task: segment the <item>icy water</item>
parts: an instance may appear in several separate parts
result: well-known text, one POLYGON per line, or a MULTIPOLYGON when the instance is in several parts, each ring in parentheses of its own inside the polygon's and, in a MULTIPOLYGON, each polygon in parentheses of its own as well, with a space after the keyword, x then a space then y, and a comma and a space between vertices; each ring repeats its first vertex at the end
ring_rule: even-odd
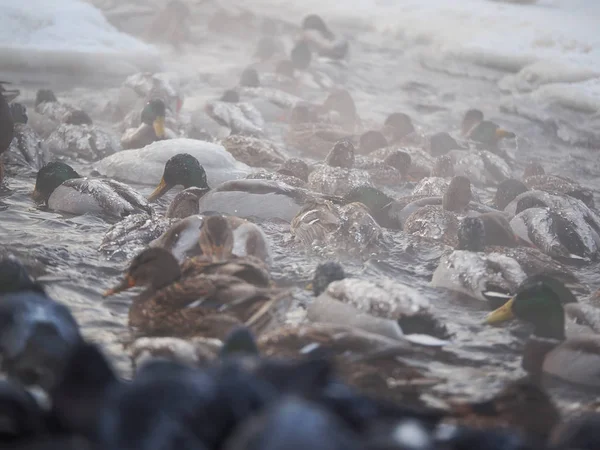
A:
MULTIPOLYGON (((334 69, 354 98, 361 118, 368 123, 380 124, 389 113, 397 111, 407 112, 422 132, 453 131, 458 128, 462 115, 469 108, 481 108, 487 117, 519 135, 515 151, 518 177, 525 163, 533 159, 543 163, 547 172, 571 177, 594 191, 597 204, 600 185, 600 146, 595 138, 594 113, 583 111, 574 100, 572 109, 561 102, 555 103, 527 101, 506 86, 509 79, 517 74, 519 67, 513 67, 511 72, 490 67, 495 66, 443 53, 426 38, 402 33, 402 28, 385 26, 366 15, 360 20, 358 10, 353 18, 332 16, 334 30, 350 39, 351 51, 347 67, 334 69)), ((273 247, 273 275, 279 283, 295 287, 297 299, 308 301, 310 296, 300 288, 311 278, 315 266, 321 261, 339 257, 351 274, 366 277, 388 276, 419 288, 430 300, 437 315, 445 320, 452 335, 452 344, 428 365, 434 375, 449 380, 434 388, 433 394, 479 396, 523 374, 520 368, 521 328, 515 325, 499 329, 480 324, 488 311, 482 305, 427 286, 442 250, 437 246, 416 247, 401 233, 386 233, 389 249, 360 258, 310 251, 293 242, 286 223, 262 223, 273 247)), ((104 345, 124 374, 130 370, 130 363, 123 346, 128 340, 127 313, 131 295, 102 299, 101 294, 119 278, 127 264, 125 257, 109 258, 98 251, 103 235, 111 224, 95 216, 68 217, 35 207, 30 197, 35 180, 33 176, 10 178, 7 190, 0 193, 0 244, 17 255, 40 261, 54 280, 48 283, 50 295, 71 307, 87 337, 104 345)), ((183 113, 190 113, 235 84, 242 69, 250 62, 260 33, 247 31, 241 37, 208 33, 203 12, 195 14, 194 31, 199 37, 197 46, 176 54, 164 49, 164 68, 179 77, 185 98, 183 113)), ((102 76, 100 66, 96 75, 84 79, 79 75, 3 72, 0 78, 9 78, 23 88, 22 100, 30 107, 37 87, 52 87, 60 99, 81 105, 93 115, 108 99, 114 97, 123 78, 118 76, 102 76)), ((301 16, 290 13, 275 1, 273 9, 261 3, 256 12, 297 24, 301 16)), ((594 265, 574 269, 592 292, 600 286, 598 266, 594 265)), ((559 399, 569 403, 585 400, 587 395, 566 389, 556 391, 559 399)), ((73 166, 86 175, 93 166, 74 161, 73 166)), ((157 210, 162 213, 175 191, 162 198, 157 210)), ((134 184, 144 195, 151 192, 151 186, 134 184)), ((280 129, 273 127, 271 138, 280 140, 280 129)), ((111 13, 111 2, 99 2, 111 13)), ((320 100, 326 95, 322 93, 306 100, 320 100)), ((206 15, 214 10, 207 6, 206 15)))

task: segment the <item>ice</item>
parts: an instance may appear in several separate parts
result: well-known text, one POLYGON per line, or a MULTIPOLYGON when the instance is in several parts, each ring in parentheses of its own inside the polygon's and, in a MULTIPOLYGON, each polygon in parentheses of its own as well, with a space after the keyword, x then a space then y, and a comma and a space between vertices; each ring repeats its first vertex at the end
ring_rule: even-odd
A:
POLYGON ((0 66, 5 70, 42 70, 67 72, 72 70, 119 75, 131 74, 143 70, 155 70, 160 65, 158 51, 153 47, 114 28, 106 19, 100 10, 85 2, 78 0, 56 0, 51 2, 44 0, 26 0, 22 1, 0 0, 0 66))

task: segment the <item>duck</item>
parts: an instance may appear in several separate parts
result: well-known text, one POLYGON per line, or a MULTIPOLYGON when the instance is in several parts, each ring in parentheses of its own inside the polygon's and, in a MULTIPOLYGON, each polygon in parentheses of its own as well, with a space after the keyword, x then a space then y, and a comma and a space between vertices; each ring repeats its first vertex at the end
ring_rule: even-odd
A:
POLYGON ((287 295, 276 289, 257 287, 234 276, 219 274, 197 274, 191 269, 183 273, 176 258, 167 249, 156 247, 145 249, 133 259, 122 281, 117 285, 104 293, 105 298, 137 286, 146 286, 145 292, 134 299, 129 311, 129 325, 145 336, 164 336, 189 338, 201 336, 222 339, 234 328, 244 324, 259 333, 275 320, 274 314, 287 295))
POLYGON ((346 194, 355 187, 359 185, 371 185, 369 174, 365 171, 354 169, 355 155, 355 148, 351 141, 344 139, 335 143, 325 159, 324 164, 311 172, 308 177, 308 188, 329 195, 337 195, 342 196, 346 194))
MULTIPOLYGON (((63 122, 65 118, 69 116, 69 114, 79 110, 74 106, 64 102, 60 102, 53 91, 49 89, 41 89, 36 92, 35 107, 35 111, 40 114, 46 117, 57 125, 63 122)), ((79 118, 83 118, 88 114, 82 113, 79 118)))
POLYGON ((473 128, 484 120, 484 114, 480 109, 473 108, 466 111, 463 117, 461 125, 461 137, 467 137, 473 128))
POLYGON ((291 73, 285 74, 286 61, 281 61, 278 65, 275 73, 260 73, 253 67, 249 67, 244 70, 241 75, 238 84, 237 91, 241 97, 247 97, 252 99, 252 102, 263 115, 264 119, 272 122, 280 120, 283 114, 290 110, 294 107, 307 102, 295 94, 297 90, 297 83, 293 76, 293 64, 291 67, 291 73))
POLYGON ((368 208, 363 203, 353 202, 340 206, 326 199, 315 199, 306 202, 290 223, 290 229, 291 235, 308 249, 320 249, 331 246, 347 251, 360 253, 378 248, 381 244, 383 233, 381 228, 372 216, 368 208))
POLYGON ((198 241, 202 254, 201 256, 188 259, 181 266, 182 277, 189 273, 196 274, 223 274, 237 277, 248 283, 260 287, 270 287, 271 279, 266 263, 261 259, 248 254, 244 256, 234 256, 234 243, 235 239, 234 232, 227 217, 216 215, 205 217, 201 226, 198 241))
POLYGON ((426 368, 417 368, 407 364, 404 357, 413 355, 417 357, 430 354, 431 349, 384 337, 380 334, 366 332, 359 328, 330 323, 316 322, 290 326, 282 326, 267 332, 256 339, 256 345, 263 357, 277 360, 286 359, 296 360, 300 357, 306 357, 313 353, 321 352, 327 355, 336 363, 337 373, 341 381, 374 399, 390 400, 415 407, 425 406, 419 397, 427 389, 443 381, 429 372, 426 368))
POLYGON ((458 214, 466 214, 472 197, 471 184, 469 178, 462 176, 454 176, 441 200, 442 207, 430 203, 430 199, 414 202, 404 207, 400 214, 407 217, 403 224, 403 230, 407 233, 440 241, 452 246, 456 246, 456 237, 459 223, 458 214))
POLYGON ((498 213, 489 213, 474 217, 466 217, 460 222, 458 230, 458 243, 455 251, 444 254, 432 276, 431 286, 452 290, 485 302, 495 309, 503 304, 514 294, 521 283, 529 276, 544 274, 555 277, 572 285, 580 285, 582 292, 586 290, 571 270, 534 248, 518 246, 518 241, 511 229, 507 218, 498 213))
POLYGON ((577 263, 592 260, 597 257, 600 244, 600 220, 595 212, 588 207, 580 200, 567 195, 554 195, 541 191, 528 191, 518 195, 504 210, 514 216, 511 220, 511 226, 520 239, 527 242, 536 247, 551 257, 577 263))
POLYGON ((427 177, 431 175, 431 171, 435 161, 431 154, 419 146, 415 145, 410 145, 399 148, 397 144, 393 144, 386 147, 376 149, 367 155, 371 159, 381 160, 385 161, 392 157, 391 155, 401 151, 408 154, 411 159, 411 163, 407 175, 411 181, 418 181, 423 178, 427 177))
POLYGON ((101 174, 107 177, 128 183, 134 183, 148 185, 156 184, 162 177, 166 164, 170 159, 178 154, 188 154, 194 157, 205 170, 208 184, 213 186, 228 181, 245 177, 251 172, 251 168, 245 164, 238 161, 220 145, 192 139, 178 138, 161 141, 157 141, 143 148, 122 151, 107 157, 93 164, 93 168, 101 174))
POLYGON ((235 135, 231 135, 221 141, 223 146, 235 159, 244 163, 251 167, 258 167, 262 168, 275 169, 281 166, 287 159, 282 150, 279 149, 277 145, 269 141, 249 136, 235 135))
POLYGON ((444 422, 457 424, 477 429, 496 429, 507 428, 517 430, 526 441, 536 445, 544 446, 548 443, 561 420, 561 413, 557 406, 548 393, 542 386, 527 378, 522 378, 510 382, 492 397, 476 402, 451 402, 449 418, 444 422))
POLYGON ((260 113, 253 104, 246 102, 241 102, 240 97, 238 92, 234 90, 227 90, 219 100, 212 100, 206 103, 205 112, 216 122, 220 125, 229 128, 233 134, 242 134, 257 137, 263 137, 265 133, 264 129, 265 125, 264 119, 260 113))
MULTIPOLYGON (((3 95, 0 95, 0 156, 9 149, 15 133, 14 128, 15 128, 14 121, 8 102, 3 95)), ((0 184, 2 184, 4 177, 4 163, 3 158, 0 161, 0 184)))
POLYGON ((297 105, 290 111, 290 120, 288 129, 284 135, 284 142, 291 148, 300 152, 302 156, 314 157, 321 159, 327 155, 333 145, 338 141, 345 138, 351 138, 352 134, 339 125, 329 123, 319 122, 317 116, 305 105, 297 105))
POLYGON ((386 140, 391 144, 402 144, 406 138, 412 135, 417 131, 413 124, 412 119, 408 114, 401 112, 395 112, 388 115, 385 120, 381 132, 386 140))
POLYGON ((113 133, 93 124, 91 118, 84 112, 80 110, 75 110, 66 113, 62 120, 46 139, 44 144, 47 146, 49 153, 55 156, 61 156, 80 159, 89 162, 98 160, 119 151, 121 147, 117 138, 113 133))
POLYGON ((389 153, 385 159, 381 160, 373 158, 356 155, 355 159, 354 168, 360 170, 367 172, 373 184, 377 186, 388 186, 394 188, 404 185, 406 182, 410 182, 412 179, 409 175, 412 163, 412 159, 409 153, 399 150, 389 153))
POLYGON ((10 103, 10 109, 14 124, 14 137, 7 152, 3 154, 4 163, 10 170, 21 171, 38 171, 46 163, 47 155, 47 148, 44 142, 31 127, 27 124, 28 120, 27 111, 25 106, 16 102, 10 103))
POLYGON ((344 40, 338 40, 325 23, 321 17, 315 14, 311 14, 304 18, 301 26, 302 30, 301 39, 307 42, 313 51, 317 52, 321 56, 336 60, 342 59, 346 57, 349 47, 348 42, 344 40))
MULTIPOLYGON (((141 124, 136 128, 130 128, 125 131, 120 141, 122 148, 126 150, 142 148, 156 141, 162 140, 167 138, 167 133, 165 126, 166 108, 164 102, 160 99, 151 99, 144 107, 141 113, 141 124)), ((170 137, 174 137, 172 133, 170 137)))
POLYGON ((574 385, 597 389, 600 385, 600 381, 597 375, 600 371, 600 337, 596 334, 582 334, 571 338, 565 336, 565 311, 561 298, 567 288, 555 279, 537 276, 526 279, 519 287, 513 298, 486 317, 486 323, 495 324, 513 316, 533 326, 533 330, 525 345, 522 362, 523 367, 535 380, 541 380, 545 374, 574 385))
POLYGON ((523 176, 523 182, 526 187, 531 190, 538 190, 547 192, 551 194, 560 195, 567 195, 579 199, 589 208, 594 208, 594 200, 593 193, 588 189, 583 187, 575 181, 562 176, 546 174, 545 170, 541 164, 537 163, 530 163, 525 168, 523 176))
POLYGON ((5 326, 0 341, 1 369, 10 378, 25 386, 38 385, 45 389, 51 389, 55 384, 62 368, 70 352, 81 340, 79 326, 68 308, 50 297, 38 281, 32 279, 27 270, 18 259, 6 258, 0 261, 0 274, 2 274, 2 289, 0 293, 0 318, 5 326))
POLYGON ((120 120, 124 119, 124 127, 129 128, 135 126, 139 121, 139 115, 141 110, 152 100, 161 100, 165 106, 166 113, 165 122, 167 123, 176 121, 175 115, 179 114, 184 102, 184 97, 179 87, 179 83, 168 73, 139 72, 128 76, 122 84, 119 89, 117 98, 112 103, 113 119, 120 120))
POLYGON ((387 278, 372 280, 366 280, 347 276, 342 266, 338 262, 331 261, 317 265, 311 285, 315 299, 307 307, 307 320, 314 322, 341 325, 380 335, 393 340, 406 340, 423 345, 442 346, 449 343, 439 338, 449 337, 446 328, 433 314, 428 301, 415 289, 387 278))
POLYGON ((51 210, 64 213, 79 215, 88 213, 97 214, 119 219, 137 212, 143 212, 149 215, 154 213, 145 198, 127 185, 110 179, 90 178, 84 178, 66 163, 54 161, 47 164, 38 171, 35 186, 32 197, 36 202, 44 204, 51 210))

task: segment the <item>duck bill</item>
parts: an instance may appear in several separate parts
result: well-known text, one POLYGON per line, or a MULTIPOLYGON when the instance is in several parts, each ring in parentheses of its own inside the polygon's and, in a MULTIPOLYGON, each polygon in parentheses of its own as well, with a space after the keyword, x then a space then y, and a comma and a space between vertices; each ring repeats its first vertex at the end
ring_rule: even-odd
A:
POLYGON ((150 202, 154 201, 163 196, 170 188, 170 186, 165 182, 164 178, 162 178, 159 184, 147 199, 150 202))
POLYGON ((165 132, 165 118, 163 117, 157 117, 153 122, 153 128, 156 136, 160 139, 164 139, 166 135, 165 132))
POLYGON ((509 138, 514 138, 516 137, 515 133, 509 131, 501 128, 497 128, 495 133, 498 140, 499 139, 509 138))
POLYGON ((486 323, 491 325, 500 323, 508 321, 515 317, 512 311, 512 306, 514 302, 514 297, 513 299, 508 300, 505 304, 488 315, 485 321, 486 323))
POLYGON ((32 194, 32 199, 36 202, 40 203, 44 201, 44 197, 42 193, 36 189, 35 188, 32 194))
POLYGON ((121 282, 120 284, 104 292, 103 297, 106 297, 114 295, 129 289, 137 285, 136 284, 135 279, 128 274, 121 282))

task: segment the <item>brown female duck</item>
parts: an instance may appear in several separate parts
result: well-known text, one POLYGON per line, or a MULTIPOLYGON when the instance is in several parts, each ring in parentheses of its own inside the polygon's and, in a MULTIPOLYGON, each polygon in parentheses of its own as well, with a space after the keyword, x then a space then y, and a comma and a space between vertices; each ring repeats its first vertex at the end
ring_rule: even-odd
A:
POLYGON ((169 336, 186 338, 199 336, 223 339, 234 327, 244 324, 259 332, 272 322, 272 308, 281 297, 278 290, 257 287, 234 276, 219 274, 212 275, 197 273, 189 267, 183 272, 174 256, 169 252, 161 248, 150 248, 135 256, 122 282, 106 292, 103 296, 109 296, 137 286, 146 286, 146 290, 133 301, 129 313, 129 324, 147 336, 169 336))

